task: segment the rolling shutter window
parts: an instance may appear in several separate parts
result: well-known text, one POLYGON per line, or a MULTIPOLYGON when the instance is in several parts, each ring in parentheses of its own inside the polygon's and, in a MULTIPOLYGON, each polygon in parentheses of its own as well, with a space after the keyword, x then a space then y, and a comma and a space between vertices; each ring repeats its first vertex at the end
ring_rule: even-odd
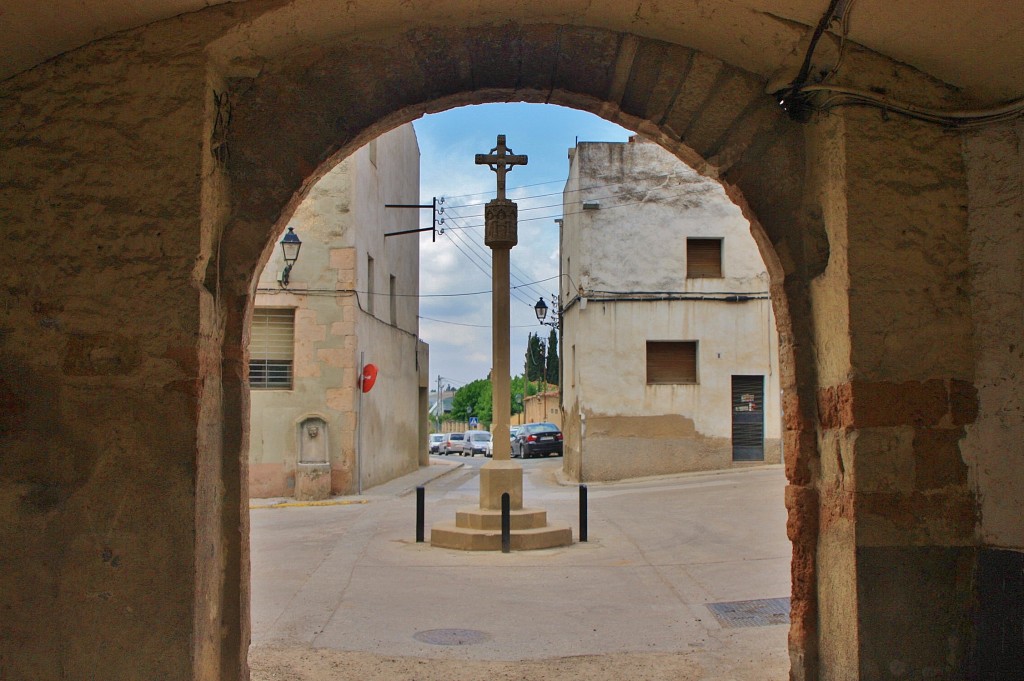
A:
POLYGON ((697 341, 647 341, 647 384, 697 384, 697 341))
POLYGON ((686 274, 687 278, 722 278, 722 239, 687 238, 687 253, 686 274))
POLYGON ((273 309, 259 308, 254 311, 251 332, 249 369, 250 387, 254 389, 291 389, 293 384, 294 328, 294 309, 273 309))

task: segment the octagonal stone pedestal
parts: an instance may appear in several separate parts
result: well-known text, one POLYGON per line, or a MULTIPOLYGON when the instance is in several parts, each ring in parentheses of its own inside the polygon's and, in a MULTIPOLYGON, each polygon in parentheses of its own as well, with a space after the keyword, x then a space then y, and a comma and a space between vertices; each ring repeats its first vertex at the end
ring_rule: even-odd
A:
POLYGON ((463 550, 501 550, 501 498, 504 493, 510 493, 510 503, 511 549, 516 550, 539 549, 570 545, 572 541, 571 527, 565 526, 548 526, 545 510, 533 508, 523 508, 522 489, 522 466, 506 459, 486 463, 480 470, 480 507, 460 509, 456 513, 455 523, 441 523, 431 528, 431 546, 463 550))

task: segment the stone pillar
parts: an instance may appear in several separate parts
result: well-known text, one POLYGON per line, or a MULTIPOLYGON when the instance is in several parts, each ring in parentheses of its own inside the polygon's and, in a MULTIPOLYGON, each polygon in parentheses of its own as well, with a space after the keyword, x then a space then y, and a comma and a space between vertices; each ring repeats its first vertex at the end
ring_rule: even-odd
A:
POLYGON ((224 411, 241 411, 222 390, 224 301, 218 297, 217 203, 201 193, 219 172, 209 148, 213 95, 203 54, 181 55, 171 69, 153 41, 115 38, 86 46, 5 81, 3 99, 9 113, 21 109, 16 125, 0 126, 6 181, 0 183, 5 233, 18 241, 16 264, 0 275, 0 499, 0 543, 4 554, 0 576, 0 677, 46 680, 70 676, 180 681, 236 675, 242 586, 239 577, 240 508, 225 508, 239 499, 237 462, 224 459, 224 411), (223 650, 235 644, 234 668, 223 650))
POLYGON ((503 199, 494 199, 485 206, 485 244, 492 249, 492 391, 494 431, 493 461, 510 460, 509 430, 511 406, 510 381, 510 251, 517 243, 517 208, 514 202, 503 199))
POLYGON ((501 495, 508 492, 512 509, 523 509, 522 487, 523 473, 520 463, 511 461, 509 436, 511 403, 510 398, 510 341, 510 250, 517 244, 517 205, 510 200, 500 198, 490 201, 485 208, 485 244, 492 249, 492 368, 493 458, 480 470, 480 509, 501 510, 501 495))
POLYGON ((829 238, 829 265, 811 286, 819 380, 818 403, 820 467, 820 527, 818 554, 821 678, 962 677, 969 658, 976 508, 960 443, 977 410, 972 381, 972 334, 967 279, 966 190, 959 135, 937 127, 863 110, 843 109, 818 161, 825 162, 822 207, 829 238))

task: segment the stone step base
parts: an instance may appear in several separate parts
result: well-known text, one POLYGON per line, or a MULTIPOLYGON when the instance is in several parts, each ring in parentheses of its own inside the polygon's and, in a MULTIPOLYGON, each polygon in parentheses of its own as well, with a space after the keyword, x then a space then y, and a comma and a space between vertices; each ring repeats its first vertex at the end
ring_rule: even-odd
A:
MULTIPOLYGON (((501 551, 501 531, 465 528, 458 527, 453 523, 443 523, 434 526, 431 530, 430 542, 432 546, 452 549, 472 551, 501 551)), ((511 534, 511 549, 516 551, 541 549, 572 545, 572 532, 570 527, 548 527, 513 530, 511 534)))
MULTIPOLYGON (((501 527, 501 514, 500 510, 481 509, 477 507, 471 507, 457 510, 455 523, 457 527, 465 529, 491 530, 500 531, 501 527)), ((510 511, 510 524, 512 531, 540 528, 547 526, 546 510, 526 508, 510 511)))

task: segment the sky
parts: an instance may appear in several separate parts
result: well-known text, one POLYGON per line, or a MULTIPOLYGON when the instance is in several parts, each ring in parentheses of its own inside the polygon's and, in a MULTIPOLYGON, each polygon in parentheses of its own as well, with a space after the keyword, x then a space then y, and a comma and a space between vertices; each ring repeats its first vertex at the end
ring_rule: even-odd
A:
MULTIPOLYGON (((496 174, 485 165, 475 165, 475 155, 495 148, 498 133, 506 135, 506 144, 515 153, 528 155, 528 165, 515 167, 507 176, 507 197, 519 204, 518 244, 511 252, 511 374, 522 374, 528 333, 539 334, 546 341, 551 329, 538 323, 533 307, 541 296, 551 309, 558 282, 558 226, 554 219, 561 217, 562 192, 568 175, 568 152, 577 142, 626 142, 632 132, 588 113, 552 105, 512 103, 469 106, 425 116, 414 122, 420 149, 421 204, 444 197, 444 232, 432 243, 430 231, 420 234, 420 337, 430 345, 431 388, 441 375, 443 385, 459 386, 487 376, 491 366, 490 251, 483 243, 483 205, 496 194, 496 174)), ((432 211, 422 210, 421 227, 430 227, 432 211)))

